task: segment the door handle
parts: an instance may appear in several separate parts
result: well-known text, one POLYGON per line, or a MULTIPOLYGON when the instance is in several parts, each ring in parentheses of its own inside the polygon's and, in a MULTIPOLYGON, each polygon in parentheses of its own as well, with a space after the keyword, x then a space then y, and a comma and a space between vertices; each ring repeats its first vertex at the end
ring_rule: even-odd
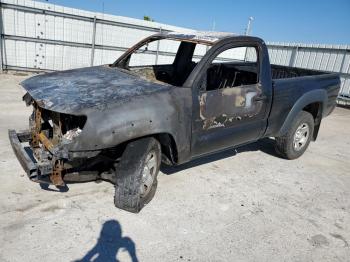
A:
POLYGON ((258 102, 259 101, 263 101, 267 100, 267 96, 265 95, 258 95, 260 96, 255 96, 253 99, 253 101, 258 102))

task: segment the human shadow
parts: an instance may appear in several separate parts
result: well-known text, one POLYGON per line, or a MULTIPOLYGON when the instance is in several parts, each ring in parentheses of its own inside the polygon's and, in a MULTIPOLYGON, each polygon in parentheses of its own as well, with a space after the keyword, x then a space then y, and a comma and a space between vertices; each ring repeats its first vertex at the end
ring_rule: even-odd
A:
POLYGON ((122 230, 119 222, 115 220, 109 220, 104 223, 102 228, 100 234, 97 244, 81 259, 74 262, 87 262, 91 261, 98 262, 118 262, 116 257, 120 249, 123 249, 127 251, 130 257, 133 262, 139 261, 136 255, 135 243, 130 238, 126 236, 122 237, 122 230))
POLYGON ((167 175, 170 175, 180 171, 201 165, 209 163, 228 158, 240 153, 252 151, 260 151, 267 154, 280 158, 280 157, 276 152, 274 147, 276 142, 270 138, 265 138, 252 143, 241 146, 225 150, 198 158, 184 164, 176 166, 161 165, 161 172, 167 175))

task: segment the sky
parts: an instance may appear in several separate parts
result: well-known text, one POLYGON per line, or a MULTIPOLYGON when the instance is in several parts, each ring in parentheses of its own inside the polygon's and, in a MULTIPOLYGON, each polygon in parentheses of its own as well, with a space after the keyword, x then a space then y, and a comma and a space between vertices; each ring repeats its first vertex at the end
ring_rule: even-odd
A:
POLYGON ((176 0, 170 1, 160 0, 49 0, 41 0, 41 1, 70 7, 116 15, 142 19, 144 15, 149 16, 157 22, 200 30, 210 30, 231 32, 243 34, 247 26, 248 18, 253 16, 251 35, 258 36, 269 42, 288 42, 334 44, 350 44, 350 0, 253 0, 176 0))

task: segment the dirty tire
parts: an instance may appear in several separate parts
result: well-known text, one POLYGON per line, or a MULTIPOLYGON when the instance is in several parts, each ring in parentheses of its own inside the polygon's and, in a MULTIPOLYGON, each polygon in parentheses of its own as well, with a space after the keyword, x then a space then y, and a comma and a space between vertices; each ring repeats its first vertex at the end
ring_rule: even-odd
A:
POLYGON ((276 147, 275 145, 276 152, 284 158, 289 159, 295 159, 301 156, 306 150, 311 140, 314 129, 314 120, 313 116, 309 113, 305 111, 301 111, 296 117, 287 133, 283 136, 279 137, 276 137, 276 147), (309 131, 308 132, 308 136, 303 145, 298 151, 294 146, 295 138, 298 129, 303 127, 307 126, 309 131))
POLYGON ((116 179, 114 203, 116 207, 131 212, 136 213, 140 211, 146 203, 147 204, 153 197, 157 187, 157 177, 161 161, 161 148, 159 143, 155 138, 147 137, 131 142, 127 145, 119 163, 115 165, 116 173, 116 179), (149 167, 146 164, 146 160, 150 155, 154 156, 156 161, 152 170, 154 171, 153 181, 150 183, 150 187, 145 187, 143 181, 144 169, 149 167), (147 188, 147 190, 143 189, 147 188))

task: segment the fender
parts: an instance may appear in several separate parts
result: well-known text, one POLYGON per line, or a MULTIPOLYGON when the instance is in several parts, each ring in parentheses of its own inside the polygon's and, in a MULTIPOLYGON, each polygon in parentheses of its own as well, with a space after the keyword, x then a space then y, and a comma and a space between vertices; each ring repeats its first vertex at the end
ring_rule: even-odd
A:
POLYGON ((179 156, 177 160, 180 163, 190 158, 191 120, 192 97, 190 88, 170 88, 161 92, 157 92, 147 95, 128 97, 128 99, 116 101, 104 110, 88 109, 85 112, 87 120, 81 134, 68 144, 68 150, 72 152, 79 151, 94 151, 112 148, 129 141, 148 136, 163 134, 169 134, 174 141, 179 156))
MULTIPOLYGON (((283 135, 287 132, 298 113, 309 104, 317 102, 321 102, 322 108, 321 106, 321 110, 326 107, 324 106, 327 105, 328 98, 326 90, 318 89, 317 90, 313 90, 306 93, 299 98, 295 103, 284 122, 281 128, 278 133, 278 137, 283 135)), ((324 111, 322 111, 322 116, 323 118, 324 111)))

